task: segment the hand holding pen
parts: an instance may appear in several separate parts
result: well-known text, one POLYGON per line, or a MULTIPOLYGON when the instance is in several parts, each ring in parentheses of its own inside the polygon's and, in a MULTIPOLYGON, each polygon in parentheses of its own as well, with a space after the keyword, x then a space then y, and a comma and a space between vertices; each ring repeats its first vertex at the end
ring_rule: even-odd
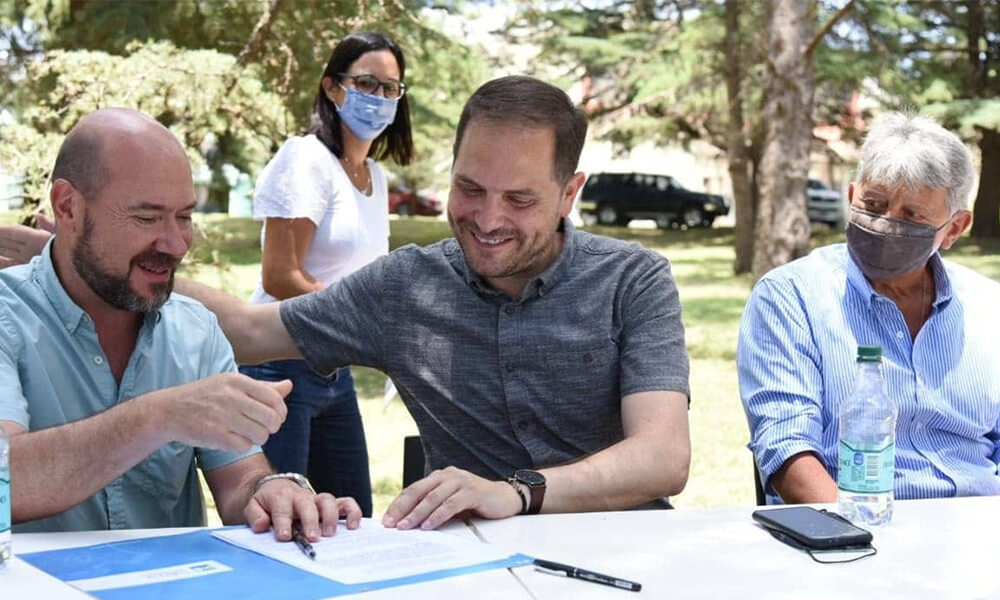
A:
POLYGON ((292 536, 292 540, 301 551, 308 557, 314 561, 316 558, 316 552, 312 545, 304 534, 298 522, 297 521, 293 523, 292 536))

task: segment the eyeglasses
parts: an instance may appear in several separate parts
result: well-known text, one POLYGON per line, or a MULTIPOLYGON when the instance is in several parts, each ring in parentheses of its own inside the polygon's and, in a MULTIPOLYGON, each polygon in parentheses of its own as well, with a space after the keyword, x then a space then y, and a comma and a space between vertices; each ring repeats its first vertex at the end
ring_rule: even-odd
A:
POLYGON ((363 93, 370 94, 375 94, 381 86, 385 97, 391 99, 399 99, 405 94, 407 87, 405 83, 394 79, 383 81, 378 80, 374 75, 367 74, 352 75, 340 72, 339 77, 352 80, 354 87, 363 93))

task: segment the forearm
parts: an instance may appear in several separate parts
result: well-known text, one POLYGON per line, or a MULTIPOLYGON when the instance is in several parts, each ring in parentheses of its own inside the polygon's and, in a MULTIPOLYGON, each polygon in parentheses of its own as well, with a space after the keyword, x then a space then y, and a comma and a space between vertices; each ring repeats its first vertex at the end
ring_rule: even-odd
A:
POLYGON ((573 464, 541 470, 548 482, 546 494, 542 507, 542 512, 565 512, 626 509, 665 496, 677 495, 687 483, 691 455, 687 395, 674 391, 651 391, 631 394, 622 398, 622 423, 625 436, 623 440, 573 464))
POLYGON ((786 504, 823 503, 835 502, 837 498, 837 486, 819 459, 811 452, 804 452, 793 456, 786 461, 780 470, 771 477, 771 485, 786 504))
POLYGON ((321 290, 324 286, 311 276, 300 270, 292 270, 279 275, 268 276, 265 272, 263 280, 263 285, 265 292, 280 300, 299 296, 311 292, 321 290))
POLYGON ((245 314, 246 303, 222 291, 197 283, 192 280, 178 277, 175 282, 175 290, 184 295, 194 298, 203 304, 215 314, 223 331, 233 348, 237 362, 244 362, 242 354, 253 347, 253 333, 252 328, 248 326, 248 320, 245 314))
POLYGON ((243 459, 237 462, 206 473, 206 479, 213 494, 219 515, 223 523, 227 525, 242 524, 246 522, 245 510, 253 495, 254 489, 259 480, 273 471, 261 453, 243 459))
POLYGON ((270 360, 302 357, 279 319, 277 303, 249 304, 223 292, 188 279, 176 278, 176 290, 199 301, 215 314, 224 333, 232 346, 236 361, 242 364, 257 364, 270 360))
POLYGON ((168 441, 152 410, 143 400, 137 399, 117 406, 96 416, 53 428, 16 434, 11 439, 11 476, 15 484, 11 487, 13 522, 22 522, 60 513, 84 501, 131 468, 168 441))
POLYGON ((573 464, 541 470, 547 480, 547 489, 542 508, 547 513, 618 510, 630 508, 661 497, 678 495, 686 485, 690 462, 690 446, 686 451, 669 448, 659 440, 633 437, 620 442, 573 464))

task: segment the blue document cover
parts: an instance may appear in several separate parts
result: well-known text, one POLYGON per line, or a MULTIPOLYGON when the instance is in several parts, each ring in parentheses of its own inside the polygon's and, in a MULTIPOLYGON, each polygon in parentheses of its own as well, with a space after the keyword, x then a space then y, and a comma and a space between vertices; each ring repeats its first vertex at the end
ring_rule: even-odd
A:
POLYGON ((492 569, 531 565, 532 558, 520 553, 499 561, 393 579, 347 585, 319 576, 214 538, 209 529, 189 533, 122 541, 90 546, 24 554, 19 554, 20 558, 55 577, 70 583, 102 577, 120 576, 124 579, 135 573, 154 572, 138 583, 126 583, 124 587, 83 590, 96 597, 109 600, 128 599, 202 598, 206 597, 279 600, 284 598, 305 600, 325 598, 437 579, 492 569), (179 564, 190 574, 175 579, 179 564), (166 573, 161 581, 156 581, 157 573, 166 573))

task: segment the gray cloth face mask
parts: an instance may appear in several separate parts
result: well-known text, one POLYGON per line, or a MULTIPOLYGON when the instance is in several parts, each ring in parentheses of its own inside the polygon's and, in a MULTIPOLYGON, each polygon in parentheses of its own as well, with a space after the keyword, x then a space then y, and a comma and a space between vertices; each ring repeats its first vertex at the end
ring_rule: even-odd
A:
POLYGON ((852 207, 846 234, 848 249, 851 257, 869 280, 879 281, 890 279, 909 273, 922 266, 936 250, 935 239, 937 233, 951 221, 950 217, 940 228, 887 217, 852 207))

